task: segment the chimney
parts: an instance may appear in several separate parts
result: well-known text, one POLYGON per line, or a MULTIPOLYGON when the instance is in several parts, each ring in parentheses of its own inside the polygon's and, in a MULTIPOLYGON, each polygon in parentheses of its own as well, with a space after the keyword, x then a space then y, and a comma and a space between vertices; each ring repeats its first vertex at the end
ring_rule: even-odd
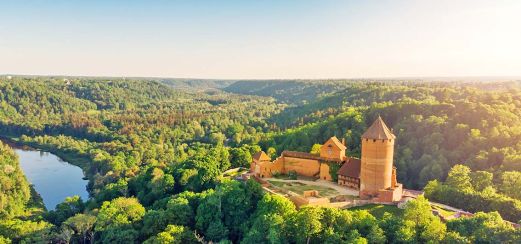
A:
POLYGON ((342 138, 342 143, 345 147, 346 145, 345 138, 342 138))

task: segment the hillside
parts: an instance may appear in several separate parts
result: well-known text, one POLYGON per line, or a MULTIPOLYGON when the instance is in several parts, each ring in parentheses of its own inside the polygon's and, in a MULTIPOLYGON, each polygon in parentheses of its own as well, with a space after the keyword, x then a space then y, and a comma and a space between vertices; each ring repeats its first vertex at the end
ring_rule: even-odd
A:
POLYGON ((204 90, 209 89, 219 89, 227 87, 231 84, 235 82, 234 80, 224 80, 202 79, 175 79, 165 78, 156 79, 160 82, 167 85, 177 89, 200 89, 204 90))
POLYGON ((250 95, 267 96, 275 98, 280 102, 286 103, 292 105, 301 105, 315 100, 321 96, 342 90, 348 84, 352 83, 352 80, 346 83, 338 81, 320 81, 288 80, 249 80, 245 81, 237 81, 226 87, 223 90, 234 93, 250 95))
POLYGON ((517 82, 495 83, 498 89, 489 89, 491 83, 417 83, 391 82, 385 83, 336 82, 334 86, 330 83, 286 81, 258 81, 251 83, 241 83, 226 90, 265 96, 272 93, 274 98, 290 102, 286 97, 293 98, 303 96, 309 98, 305 104, 294 104, 270 118, 280 129, 262 142, 264 148, 273 147, 280 151, 285 149, 309 151, 314 143, 318 143, 333 135, 345 137, 350 151, 355 156, 359 156, 359 137, 371 121, 378 115, 384 117, 398 136, 398 148, 395 158, 395 163, 399 170, 399 179, 411 188, 420 188, 432 179, 444 179, 449 169, 456 164, 463 163, 476 170, 502 171, 507 170, 520 170, 521 163, 516 155, 520 152, 518 143, 521 139, 521 128, 517 122, 521 119, 521 94, 517 82))
MULTIPOLYGON (((516 240, 519 230, 504 222, 503 218, 518 222, 518 185, 493 188, 504 201, 480 208, 479 204, 473 205, 473 212, 499 210, 501 215, 494 213, 477 213, 474 217, 443 222, 431 213, 427 200, 419 198, 397 216, 362 209, 349 211, 330 208, 304 208, 299 210, 286 198, 265 193, 256 181, 237 181, 221 175, 226 170, 239 167, 249 168, 254 154, 261 150, 273 153, 288 150, 310 151, 313 145, 334 135, 348 142, 348 155, 359 156, 360 135, 378 115, 382 116, 397 136, 395 160, 399 180, 409 188, 422 189, 430 180, 437 179, 437 183, 429 183, 428 196, 443 201, 464 196, 469 199, 467 203, 488 197, 476 194, 480 189, 475 183, 474 173, 467 174, 471 179, 466 192, 451 191, 454 165, 463 163, 476 172, 489 172, 492 176, 489 182, 501 182, 504 177, 516 178, 515 172, 521 171, 519 158, 521 135, 521 91, 510 83, 493 90, 475 84, 366 82, 360 81, 239 81, 221 91, 217 89, 178 89, 158 81, 142 80, 71 78, 67 81, 50 77, 0 79, 0 136, 16 139, 22 144, 49 151, 74 162, 83 168, 89 181, 90 199, 67 198, 52 211, 30 217, 4 214, 0 228, 0 241, 24 242, 47 241, 81 243, 144 242, 151 243, 166 242, 195 243, 199 240, 228 243, 285 243, 394 242, 423 242, 430 239, 439 242, 486 242, 516 240), (482 232, 493 233, 483 238, 482 232)), ((12 192, 1 193, 19 201, 27 201, 26 191, 12 192)), ((2 211, 11 213, 13 208, 3 204, 2 211)), ((28 206, 18 205, 20 213, 28 206)), ((207 86, 220 86, 226 83, 214 83, 207 86)))

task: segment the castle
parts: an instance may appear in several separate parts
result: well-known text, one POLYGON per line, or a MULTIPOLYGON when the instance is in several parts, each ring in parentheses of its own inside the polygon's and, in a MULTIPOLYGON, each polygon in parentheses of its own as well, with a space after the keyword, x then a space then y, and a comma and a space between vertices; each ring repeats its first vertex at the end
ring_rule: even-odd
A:
POLYGON ((319 155, 303 152, 285 151, 273 161, 267 154, 261 151, 254 155, 250 171, 255 177, 268 178, 277 173, 286 174, 290 172, 294 172, 299 175, 325 180, 332 181, 331 168, 337 168, 337 184, 343 186, 357 190, 361 199, 370 199, 380 202, 392 202, 399 201, 402 197, 403 186, 396 181, 396 169, 393 165, 394 141, 396 137, 379 116, 361 137, 362 143, 361 159, 346 156, 346 147, 344 139, 341 143, 334 135, 321 146, 319 155))

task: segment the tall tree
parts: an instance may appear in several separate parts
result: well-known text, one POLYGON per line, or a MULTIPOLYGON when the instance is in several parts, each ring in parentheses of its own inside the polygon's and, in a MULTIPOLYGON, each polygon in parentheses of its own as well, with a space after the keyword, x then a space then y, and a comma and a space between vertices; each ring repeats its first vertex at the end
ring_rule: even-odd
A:
POLYGON ((399 231, 399 239, 402 241, 418 243, 423 243, 431 241, 442 241, 446 232, 446 227, 439 218, 433 215, 431 207, 428 200, 421 195, 417 199, 407 202, 404 213, 404 225, 399 231))
POLYGON ((446 180, 446 184, 452 187, 457 188, 463 190, 472 190, 472 187, 470 175, 470 168, 466 166, 462 165, 456 165, 452 167, 452 168, 449 172, 446 180))
POLYGON ((517 171, 506 171, 508 172, 504 172, 501 176, 501 184, 499 188, 500 188, 501 192, 502 192, 511 197, 521 200, 521 172, 517 171))

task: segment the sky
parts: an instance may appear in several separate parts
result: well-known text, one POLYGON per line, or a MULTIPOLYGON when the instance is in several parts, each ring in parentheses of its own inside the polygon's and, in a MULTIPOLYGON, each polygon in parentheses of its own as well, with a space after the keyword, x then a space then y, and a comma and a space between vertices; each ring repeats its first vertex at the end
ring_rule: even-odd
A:
POLYGON ((325 0, 230 0, 140 1, 134 0, 120 1, 112 0, 68 1, 0 0, 0 74, 113 76, 236 79, 295 79, 420 77, 473 76, 521 76, 521 1, 517 0, 388 0, 373 1, 325 0))

